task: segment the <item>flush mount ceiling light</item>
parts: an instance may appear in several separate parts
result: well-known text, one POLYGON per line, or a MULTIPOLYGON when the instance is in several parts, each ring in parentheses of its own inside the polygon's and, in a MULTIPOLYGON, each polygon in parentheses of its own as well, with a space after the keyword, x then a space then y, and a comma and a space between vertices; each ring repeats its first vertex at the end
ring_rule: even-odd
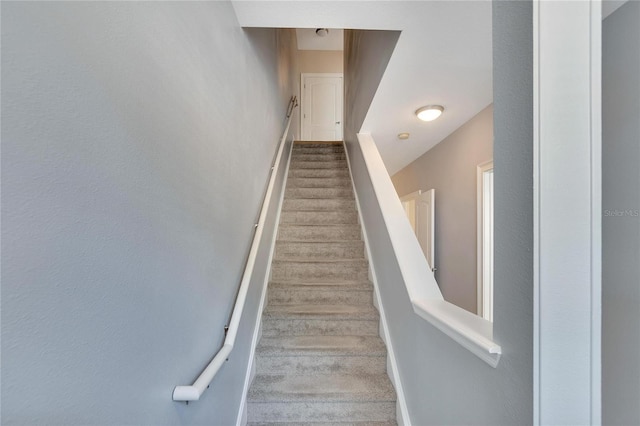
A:
POLYGON ((398 139, 402 140, 406 140, 409 139, 410 135, 409 133, 405 132, 404 133, 400 133, 397 135, 398 139))
POLYGON ((439 117, 442 113, 444 111, 444 107, 439 105, 431 105, 422 107, 415 111, 416 116, 423 121, 432 121, 439 117))
POLYGON ((324 37, 328 35, 329 30, 325 28, 320 28, 316 29, 316 34, 320 37, 324 37))

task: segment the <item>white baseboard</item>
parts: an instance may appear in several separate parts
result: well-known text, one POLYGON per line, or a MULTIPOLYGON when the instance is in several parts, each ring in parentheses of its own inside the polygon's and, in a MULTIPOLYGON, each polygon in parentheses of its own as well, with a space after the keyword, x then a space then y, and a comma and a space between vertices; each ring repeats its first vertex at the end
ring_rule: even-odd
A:
POLYGON ((387 348, 387 372, 396 391, 397 398, 396 409, 396 420, 399 426, 411 426, 411 423, 401 380, 390 335, 386 317, 382 303, 375 269, 372 260, 368 238, 365 226, 363 221, 362 212, 354 182, 349 156, 345 144, 344 148, 358 211, 358 216, 361 227, 363 239, 365 244, 365 253, 369 266, 369 275, 374 287, 374 306, 379 310, 380 318, 379 333, 387 348))
POLYGON ((255 363, 255 350, 262 334, 262 326, 261 321, 266 299, 268 283, 270 279, 271 269, 277 237, 277 228, 280 222, 280 216, 284 198, 293 145, 293 140, 289 150, 289 155, 284 173, 284 181, 282 190, 280 197, 275 220, 276 231, 274 232, 270 246, 268 258, 268 262, 262 289, 257 318, 255 323, 248 364, 243 388, 242 397, 239 408, 236 421, 236 426, 245 426, 247 423, 247 394, 256 372, 255 363))

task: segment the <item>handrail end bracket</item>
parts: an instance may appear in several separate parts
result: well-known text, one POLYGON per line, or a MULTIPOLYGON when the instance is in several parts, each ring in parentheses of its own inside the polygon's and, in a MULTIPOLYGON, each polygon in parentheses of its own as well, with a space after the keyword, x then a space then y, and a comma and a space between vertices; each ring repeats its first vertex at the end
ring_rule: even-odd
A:
POLYGON ((176 386, 173 391, 172 398, 175 401, 185 402, 188 404, 189 401, 198 401, 201 395, 197 388, 193 386, 176 386))

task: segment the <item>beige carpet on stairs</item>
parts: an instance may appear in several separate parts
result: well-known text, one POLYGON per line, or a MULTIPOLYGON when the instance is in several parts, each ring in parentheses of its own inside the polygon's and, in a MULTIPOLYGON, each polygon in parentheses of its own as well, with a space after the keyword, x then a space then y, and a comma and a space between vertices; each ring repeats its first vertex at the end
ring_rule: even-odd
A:
POLYGON ((267 304, 262 315, 262 335, 256 350, 256 373, 248 393, 247 419, 250 425, 304 424, 317 425, 396 425, 396 394, 386 372, 386 348, 379 336, 379 315, 373 304, 373 288, 368 278, 368 269, 351 182, 342 143, 295 143, 293 150, 267 295, 267 304))

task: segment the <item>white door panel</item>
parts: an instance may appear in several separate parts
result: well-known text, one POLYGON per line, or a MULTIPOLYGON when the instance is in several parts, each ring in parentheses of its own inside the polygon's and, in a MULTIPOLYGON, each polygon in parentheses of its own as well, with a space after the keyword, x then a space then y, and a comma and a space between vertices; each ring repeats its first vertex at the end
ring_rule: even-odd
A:
POLYGON ((431 269, 435 270, 435 210, 435 188, 420 194, 417 199, 416 210, 416 233, 420 244, 431 269))
POLYGON ((335 141, 342 140, 342 115, 343 93, 343 78, 341 74, 308 74, 302 73, 302 140, 335 141))
POLYGON ((427 191, 420 190, 402 197, 401 202, 409 221, 431 269, 435 272, 435 188, 427 191))

